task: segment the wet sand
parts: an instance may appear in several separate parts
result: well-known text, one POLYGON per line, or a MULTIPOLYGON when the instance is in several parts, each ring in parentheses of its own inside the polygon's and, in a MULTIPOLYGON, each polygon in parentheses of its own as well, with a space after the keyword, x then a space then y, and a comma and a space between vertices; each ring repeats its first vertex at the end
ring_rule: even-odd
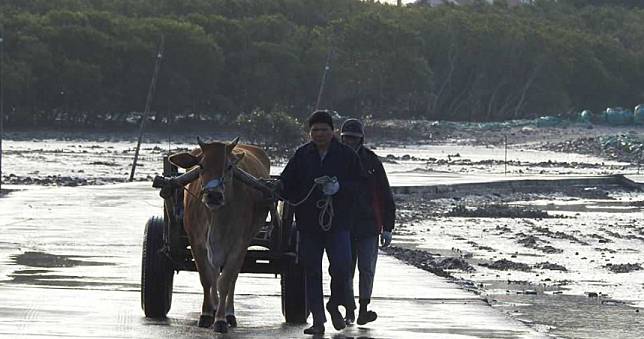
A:
POLYGON ((521 193, 504 195, 485 194, 426 200, 419 196, 399 196, 399 222, 395 246, 389 253, 420 268, 444 276, 450 276, 465 287, 487 298, 491 305, 543 332, 569 338, 624 337, 641 337, 644 333, 641 326, 640 308, 644 306, 644 294, 641 283, 643 278, 641 245, 644 240, 640 223, 643 213, 644 193, 627 191, 606 191, 596 188, 581 196, 571 196, 564 193, 536 194, 521 193))
MULTIPOLYGON (((0 337, 15 338, 21 337, 130 338, 303 338, 302 330, 308 325, 286 325, 280 311, 280 279, 271 274, 241 274, 236 290, 236 311, 240 325, 225 335, 215 335, 212 329, 197 328, 202 297, 198 276, 193 272, 181 272, 174 277, 172 307, 166 320, 146 320, 140 305, 141 248, 144 224, 149 217, 162 214, 162 200, 148 182, 109 185, 76 187, 32 187, 0 200, 0 288, 0 337)), ((337 332, 327 323, 327 338, 540 338, 544 336, 492 308, 476 294, 465 291, 447 280, 414 268, 384 254, 379 259, 372 308, 380 314, 377 321, 366 326, 354 326, 337 332)), ((329 282, 325 279, 324 286, 328 296, 329 282)))

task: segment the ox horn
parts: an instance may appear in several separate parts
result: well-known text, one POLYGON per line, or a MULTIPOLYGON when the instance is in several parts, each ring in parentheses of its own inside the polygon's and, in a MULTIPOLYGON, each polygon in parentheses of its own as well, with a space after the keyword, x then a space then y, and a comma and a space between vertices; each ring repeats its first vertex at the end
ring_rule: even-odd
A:
POLYGON ((204 147, 206 144, 202 142, 202 141, 198 135, 197 137, 197 141, 200 147, 200 148, 204 148, 204 147))
POLYGON ((230 144, 230 149, 232 150, 238 143, 240 138, 238 137, 234 138, 233 140, 230 144))

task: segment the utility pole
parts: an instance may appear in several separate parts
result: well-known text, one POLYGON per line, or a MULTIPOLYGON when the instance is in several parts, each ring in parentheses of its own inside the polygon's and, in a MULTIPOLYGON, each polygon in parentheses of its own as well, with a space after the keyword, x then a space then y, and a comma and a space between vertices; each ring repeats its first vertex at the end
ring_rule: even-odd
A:
POLYGON ((140 121, 139 132, 138 139, 133 162, 131 172, 129 179, 130 183, 133 181, 137 163, 141 144, 145 121, 147 120, 149 113, 151 102, 155 91, 158 74, 163 55, 164 47, 164 36, 162 35, 157 55, 152 79, 149 88, 147 95, 145 106, 144 113, 140 121))
POLYGON ((638 154, 637 169, 637 175, 641 174, 640 173, 640 170, 642 158, 642 154, 644 150, 644 145, 640 145, 638 154))
POLYGON ((3 151, 2 148, 2 143, 4 135, 4 73, 5 69, 4 66, 4 43, 5 45, 4 37, 4 26, 0 23, 0 197, 2 194, 2 156, 3 151))
POLYGON ((508 139, 507 135, 504 135, 504 176, 507 175, 507 153, 508 139))
POLYGON ((328 53, 327 56, 325 66, 323 72, 320 86, 316 102, 315 109, 316 111, 320 108, 322 96, 324 91, 326 81, 328 72, 330 69, 330 64, 332 56, 334 53, 334 48, 332 47, 328 53))

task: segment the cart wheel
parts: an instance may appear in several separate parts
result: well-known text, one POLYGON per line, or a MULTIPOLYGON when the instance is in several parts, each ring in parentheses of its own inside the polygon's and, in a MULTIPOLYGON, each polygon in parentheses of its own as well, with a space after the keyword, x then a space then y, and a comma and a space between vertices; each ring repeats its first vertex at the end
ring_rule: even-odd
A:
POLYGON ((163 239, 164 223, 163 219, 159 217, 151 217, 146 224, 144 236, 142 256, 141 295, 141 305, 146 317, 155 318, 164 318, 168 312, 171 306, 173 285, 173 268, 170 261, 160 252, 164 243, 163 239))
POLYGON ((285 269, 281 276, 281 289, 282 311, 283 314, 287 323, 298 323, 296 324, 306 323, 309 313, 309 308, 306 297, 306 291, 305 274, 302 265, 294 263, 294 260, 289 259, 285 269))

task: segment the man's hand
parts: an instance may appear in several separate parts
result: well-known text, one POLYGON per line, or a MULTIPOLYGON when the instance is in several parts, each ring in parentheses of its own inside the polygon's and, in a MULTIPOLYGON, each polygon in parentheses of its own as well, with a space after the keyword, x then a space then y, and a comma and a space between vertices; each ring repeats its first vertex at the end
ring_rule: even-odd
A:
POLYGON ((334 195, 338 192, 340 187, 339 182, 335 181, 331 181, 323 185, 323 192, 325 195, 330 196, 334 195))
POLYGON ((388 247, 391 243, 392 239, 392 232, 390 231, 384 231, 381 235, 381 246, 384 248, 388 247))
POLYGON ((336 177, 321 176, 323 177, 314 178, 314 182, 322 186, 322 190, 325 195, 330 196, 335 195, 339 190, 340 186, 338 181, 336 177))

